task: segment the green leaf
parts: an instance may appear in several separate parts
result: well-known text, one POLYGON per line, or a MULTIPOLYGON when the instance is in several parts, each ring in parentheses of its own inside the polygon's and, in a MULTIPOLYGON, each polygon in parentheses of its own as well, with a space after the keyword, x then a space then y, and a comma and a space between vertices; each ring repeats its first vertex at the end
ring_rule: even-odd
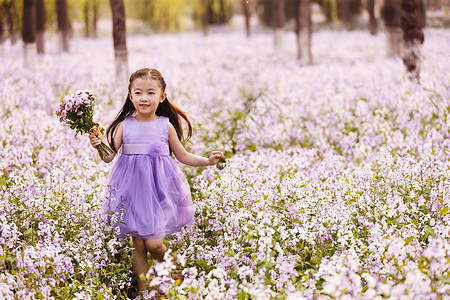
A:
POLYGON ((238 208, 242 208, 243 207, 243 203, 244 202, 240 201, 238 203, 238 208))
POLYGON ((405 241, 405 246, 409 244, 409 243, 415 239, 413 238, 415 237, 412 236, 408 237, 405 241))
POLYGON ((238 296, 238 300, 245 300, 247 298, 247 294, 246 292, 242 290, 242 291, 239 292, 238 296))
POLYGON ((444 216, 444 215, 448 214, 449 210, 449 209, 448 205, 447 207, 444 207, 439 214, 440 216, 444 216))
POLYGON ((203 259, 199 259, 201 260, 197 260, 196 264, 200 267, 202 268, 206 266, 207 264, 207 262, 203 259))
POLYGON ((426 225, 424 228, 424 229, 428 235, 435 237, 436 235, 433 229, 434 228, 429 227, 431 226, 426 225))
POLYGON ((6 186, 6 181, 2 179, 0 181, 0 185, 2 185, 6 186))
POLYGON ((448 275, 444 275, 439 278, 439 279, 446 284, 450 284, 450 277, 448 275))

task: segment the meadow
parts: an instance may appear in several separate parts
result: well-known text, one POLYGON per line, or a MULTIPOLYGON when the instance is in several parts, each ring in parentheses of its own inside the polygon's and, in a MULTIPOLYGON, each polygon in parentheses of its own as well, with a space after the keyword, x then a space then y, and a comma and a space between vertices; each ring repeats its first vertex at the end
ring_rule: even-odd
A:
MULTIPOLYGON (((450 93, 450 30, 426 29, 421 84, 408 81, 401 58, 386 58, 385 36, 382 32, 375 36, 363 31, 320 31, 313 34, 314 65, 302 66, 295 60, 295 37, 286 31, 283 50, 274 54, 271 33, 260 32, 247 39, 242 32, 216 32, 206 37, 196 33, 127 37, 130 73, 142 67, 156 67, 166 77, 168 97, 188 113, 194 128, 193 138, 187 147, 194 153, 205 156, 212 150, 224 151, 226 157, 216 167, 196 168, 181 166, 192 186, 195 220, 193 225, 165 240, 170 249, 164 263, 153 266, 148 276, 152 294, 173 299, 446 299, 450 296, 450 93)), ((70 53, 58 53, 56 38, 46 42, 47 53, 40 58, 33 72, 22 66, 22 44, 2 43, 0 50, 0 299, 123 299, 134 296, 130 241, 114 238, 115 227, 104 225, 100 211, 110 164, 101 163, 86 136, 77 136, 59 121, 55 111, 64 92, 89 88, 97 96, 95 120, 103 124, 114 118, 126 96, 126 87, 114 82, 113 42, 111 38, 83 39, 74 37, 70 53)))

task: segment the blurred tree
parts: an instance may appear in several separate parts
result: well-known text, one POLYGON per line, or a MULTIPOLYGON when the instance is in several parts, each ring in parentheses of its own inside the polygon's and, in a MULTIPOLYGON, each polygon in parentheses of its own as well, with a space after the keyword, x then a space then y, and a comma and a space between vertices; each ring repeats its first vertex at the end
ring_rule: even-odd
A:
POLYGON ((209 22, 208 18, 209 12, 208 12, 213 0, 193 0, 192 2, 191 0, 192 17, 197 27, 202 29, 204 35, 207 35, 209 32, 209 22))
POLYGON ((333 25, 340 24, 340 26, 347 30, 352 29, 353 23, 353 19, 361 13, 362 9, 362 0, 315 0, 320 6, 327 23, 332 23, 333 25))
POLYGON ((98 0, 83 0, 82 6, 83 4, 82 12, 83 10, 84 35, 86 37, 96 37, 97 35, 98 8, 99 10, 98 0))
POLYGON ((37 53, 40 54, 44 54, 45 50, 44 43, 45 21, 45 11, 44 0, 36 0, 36 31, 37 53))
POLYGON ((16 5, 14 0, 5 0, 3 3, 4 11, 6 15, 6 23, 8 31, 11 41, 12 44, 15 44, 18 39, 19 33, 18 29, 19 27, 19 17, 18 17, 16 5))
POLYGON ((250 9, 250 4, 249 0, 241 0, 241 6, 242 10, 245 20, 245 24, 246 36, 249 37, 250 37, 251 32, 250 31, 250 20, 251 16, 250 9))
MULTIPOLYGON (((272 0, 258 0, 256 3, 256 8, 258 15, 259 19, 264 26, 272 27, 272 17, 273 13, 272 6, 272 0)), ((295 18, 296 10, 296 0, 283 0, 284 4, 284 13, 285 23, 295 18)))
POLYGON ((421 46, 424 41, 423 24, 423 16, 424 6, 422 0, 401 0, 401 7, 402 12, 401 21, 401 27, 403 31, 404 49, 403 48, 402 58, 405 66, 408 72, 409 77, 413 80, 418 81, 420 80, 420 73, 422 57, 422 51, 421 46))
POLYGON ((191 0, 192 17, 194 21, 198 28, 201 28, 204 34, 207 35, 209 31, 209 26, 212 25, 226 24, 231 19, 232 15, 232 0, 191 0))
POLYGON ((279 51, 281 49, 283 41, 283 29, 286 21, 285 12, 285 0, 271 0, 271 25, 273 32, 273 37, 274 47, 275 51, 279 51))
POLYGON ((320 0, 319 3, 321 5, 322 11, 326 17, 327 23, 333 23, 337 21, 338 19, 338 9, 337 0, 320 0))
POLYGON ((345 30, 351 30, 353 26, 354 21, 353 23, 354 18, 360 14, 362 10, 362 4, 361 0, 339 0, 338 2, 337 0, 338 15, 338 19, 339 19, 342 25, 345 30))
POLYGON ((93 7, 92 24, 92 31, 93 37, 97 38, 97 24, 99 17, 99 5, 97 0, 94 0, 93 3, 93 7))
POLYGON ((210 25, 216 25, 225 24, 229 22, 232 16, 232 0, 213 0, 211 4, 208 9, 208 21, 210 25))
POLYGON ((60 51, 65 52, 69 52, 70 50, 69 44, 70 38, 70 25, 69 21, 68 12, 67 1, 65 0, 56 0, 57 20, 58 28, 58 32, 60 43, 60 51))
POLYGON ((345 30, 350 30, 351 27, 350 22, 351 24, 350 6, 349 8, 350 2, 349 0, 341 0, 337 2, 338 12, 338 17, 341 22, 342 25, 345 30))
POLYGON ((295 29, 297 40, 297 58, 306 64, 312 64, 311 41, 312 30, 311 13, 311 6, 310 0, 296 0, 296 6, 295 29))
POLYGON ((153 9, 152 13, 152 17, 154 25, 157 26, 159 33, 170 32, 175 32, 181 28, 185 10, 185 0, 159 0, 157 3, 158 6, 153 9))
POLYGON ((377 20, 375 16, 375 0, 367 0, 367 8, 369 15, 369 28, 371 35, 376 35, 377 33, 378 28, 377 24, 377 20))
POLYGON ((0 44, 4 42, 4 27, 5 20, 4 22, 5 16, 3 2, 1 6, 0 4, 0 44))
POLYGON ((22 37, 24 44, 24 66, 31 70, 35 70, 36 58, 36 0, 24 0, 23 10, 22 29, 22 37))
POLYGON ((400 56, 402 50, 403 44, 401 24, 401 0, 385 0, 381 8, 381 15, 383 19, 385 26, 387 41, 387 53, 388 57, 400 56))
POLYGON ((154 10, 154 6, 155 4, 154 0, 124 0, 124 3, 127 8, 126 13, 126 18, 129 19, 135 19, 140 20, 148 24, 153 24, 152 15, 154 10))
MULTIPOLYGON (((185 25, 184 19, 187 13, 188 3, 191 0, 126 0, 127 14, 127 18, 134 18, 142 21, 152 29, 161 33, 165 32, 169 32, 173 33, 184 29, 185 25)), ((201 22, 198 22, 197 25, 201 26, 201 22)))
POLYGON ((110 0, 110 4, 112 12, 113 22, 113 36, 114 42, 115 62, 116 82, 121 85, 126 86, 128 79, 128 59, 127 55, 126 34, 126 28, 125 9, 124 5, 123 0, 110 0))

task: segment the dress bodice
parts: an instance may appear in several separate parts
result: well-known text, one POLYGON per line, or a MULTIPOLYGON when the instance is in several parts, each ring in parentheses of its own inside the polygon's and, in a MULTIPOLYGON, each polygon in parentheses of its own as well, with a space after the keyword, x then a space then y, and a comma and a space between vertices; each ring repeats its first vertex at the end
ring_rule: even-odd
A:
POLYGON ((142 122, 137 120, 132 116, 124 118, 123 131, 123 137, 122 154, 127 155, 141 155, 162 156, 166 156, 170 155, 168 139, 169 131, 169 118, 161 116, 155 120, 150 122, 142 122))

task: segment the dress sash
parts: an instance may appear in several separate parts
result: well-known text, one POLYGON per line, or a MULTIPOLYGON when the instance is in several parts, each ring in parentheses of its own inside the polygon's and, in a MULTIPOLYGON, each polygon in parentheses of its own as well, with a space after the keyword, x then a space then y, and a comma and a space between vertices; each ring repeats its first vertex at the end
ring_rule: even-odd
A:
POLYGON ((170 154, 169 148, 167 144, 160 143, 157 143, 153 144, 123 144, 122 147, 122 154, 129 155, 141 155, 162 156, 169 156, 170 154))

